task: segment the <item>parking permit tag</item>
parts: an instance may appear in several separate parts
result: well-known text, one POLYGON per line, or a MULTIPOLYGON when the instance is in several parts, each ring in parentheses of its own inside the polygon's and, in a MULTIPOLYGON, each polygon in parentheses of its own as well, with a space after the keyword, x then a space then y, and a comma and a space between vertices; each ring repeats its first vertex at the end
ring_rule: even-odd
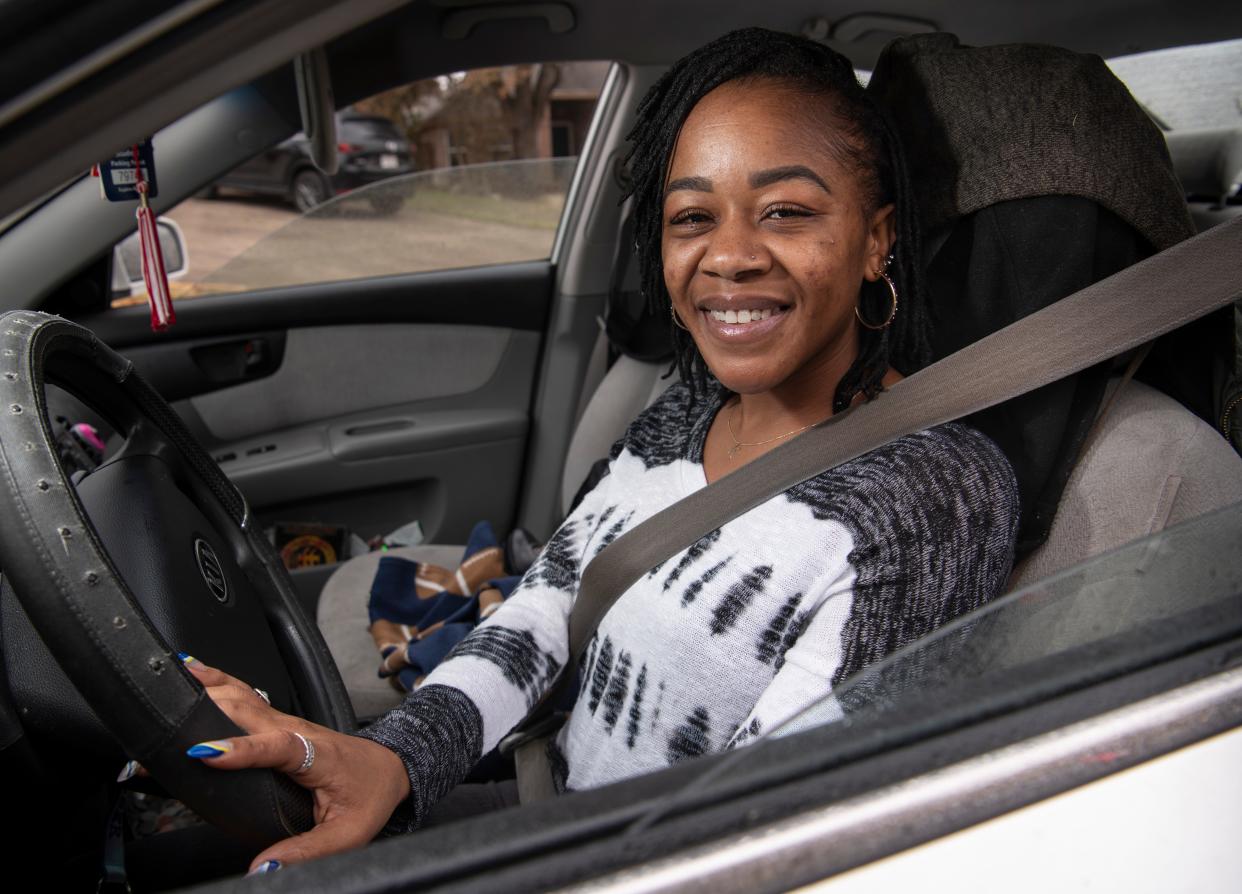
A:
POLYGON ((156 218, 148 202, 149 186, 145 178, 139 144, 132 148, 133 168, 135 175, 134 188, 140 204, 136 212, 138 228, 142 276, 147 289, 152 329, 157 332, 165 330, 175 322, 175 313, 173 309, 168 279, 160 242, 156 218))
POLYGON ((139 204, 136 214, 143 282, 146 287, 151 315, 151 328, 158 333, 176 322, 160 240, 156 217, 149 205, 149 199, 157 195, 153 146, 149 138, 115 154, 108 160, 92 167, 91 175, 99 178, 102 197, 113 202, 138 200, 139 204))
POLYGON ((117 153, 110 159, 99 165, 99 174, 104 197, 110 201, 117 202, 139 200, 138 182, 146 182, 148 199, 154 198, 159 194, 155 172, 153 146, 150 138, 117 153))

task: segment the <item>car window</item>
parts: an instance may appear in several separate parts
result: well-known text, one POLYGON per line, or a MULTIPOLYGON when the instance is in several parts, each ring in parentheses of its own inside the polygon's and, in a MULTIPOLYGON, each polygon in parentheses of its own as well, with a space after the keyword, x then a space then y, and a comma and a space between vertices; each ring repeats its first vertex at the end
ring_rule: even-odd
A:
MULTIPOLYGON (((578 62, 479 69, 417 81, 360 101, 338 113, 339 172, 329 178, 311 164, 307 140, 301 133, 265 150, 161 216, 176 223, 184 237, 188 269, 170 285, 174 299, 387 275, 548 259, 563 205, 610 63, 578 62)), ((113 307, 146 302, 146 292, 140 277, 114 291, 113 307)))
POLYGON ((338 129, 338 135, 342 141, 371 139, 390 140, 404 140, 405 137, 392 121, 381 118, 343 118, 338 129))
POLYGON ((1164 128, 1172 130, 1231 127, 1242 127, 1242 39, 1207 44, 1170 48, 1109 59, 1107 64, 1139 101, 1154 114, 1164 128))
MULTIPOLYGON (((1108 552, 1015 591, 954 622, 844 681, 834 694, 837 707, 852 722, 907 710, 914 699, 935 707, 933 713, 952 723, 953 713, 973 699, 995 711, 1003 703, 1016 707, 1162 661, 1195 647, 1236 636, 1242 628, 1242 558, 1235 545, 1242 541, 1242 503, 1237 503, 1108 552)), ((785 732, 799 727, 795 720, 785 732)))
MULTIPOLYGON (((1003 596, 941 628, 841 682, 829 695, 809 704, 751 742, 818 729, 828 736, 816 739, 823 764, 842 763, 960 728, 983 718, 1015 710, 1168 661, 1188 652, 1237 638, 1242 627, 1242 502, 1143 538, 1003 596)), ((745 746, 717 762, 657 804, 630 828, 635 832, 676 811, 749 759, 745 746)))

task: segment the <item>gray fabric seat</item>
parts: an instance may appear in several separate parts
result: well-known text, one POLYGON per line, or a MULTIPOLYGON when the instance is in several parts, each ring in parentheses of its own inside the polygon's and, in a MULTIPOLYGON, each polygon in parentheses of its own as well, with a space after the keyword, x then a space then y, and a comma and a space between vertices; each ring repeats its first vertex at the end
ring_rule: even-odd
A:
POLYGON ((1131 380, 1098 427, 1076 465, 1063 494, 1047 541, 1016 568, 1009 584, 1014 590, 1103 552, 1157 532, 1180 522, 1242 500, 1242 459, 1218 432, 1167 396, 1139 382, 1131 380))
MULTIPOLYGON (((355 711, 360 718, 374 717, 399 703, 402 695, 376 673, 380 661, 368 629, 367 607, 371 584, 381 558, 387 554, 456 569, 463 556, 464 546, 428 544, 366 554, 343 563, 326 582, 318 603, 317 620, 354 705, 355 711)), ((666 364, 642 362, 622 355, 607 372, 582 412, 568 450, 562 480, 562 511, 567 514, 572 499, 595 461, 606 456, 632 419, 659 396, 673 380, 660 378, 666 364)))
POLYGON ((387 681, 376 676, 380 658, 368 629, 368 603, 371 585, 380 560, 383 556, 396 556, 453 568, 460 564, 464 546, 422 545, 369 553, 343 562, 325 584, 318 603, 317 621, 360 720, 375 717, 398 704, 403 696, 387 681))

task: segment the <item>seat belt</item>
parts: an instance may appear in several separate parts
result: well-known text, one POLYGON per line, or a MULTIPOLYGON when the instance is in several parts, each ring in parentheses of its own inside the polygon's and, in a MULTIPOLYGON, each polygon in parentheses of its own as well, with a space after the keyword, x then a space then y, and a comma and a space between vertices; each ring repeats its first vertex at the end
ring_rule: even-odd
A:
POLYGON ((584 570, 569 620, 569 656, 558 680, 500 746, 505 753, 518 749, 519 778, 539 779, 538 790, 550 790, 543 738, 556 731, 564 717, 555 710, 575 684, 578 660, 606 612, 642 575, 743 513, 798 484, 898 438, 976 413, 1133 349, 1242 296, 1242 219, 1237 217, 1114 274, 965 347, 892 386, 871 401, 838 414, 650 517, 606 546, 584 570))

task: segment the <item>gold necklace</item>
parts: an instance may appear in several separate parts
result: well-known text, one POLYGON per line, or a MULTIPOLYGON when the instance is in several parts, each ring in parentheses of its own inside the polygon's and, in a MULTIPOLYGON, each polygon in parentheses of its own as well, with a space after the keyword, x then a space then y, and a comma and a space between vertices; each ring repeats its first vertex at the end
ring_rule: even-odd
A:
POLYGON ((733 460, 742 447, 760 446, 799 434, 820 423, 814 422, 800 428, 778 435, 774 437, 756 442, 740 442, 733 430, 732 421, 733 415, 739 403, 730 404, 729 414, 726 418, 726 426, 733 443, 727 454, 729 459, 733 460))

